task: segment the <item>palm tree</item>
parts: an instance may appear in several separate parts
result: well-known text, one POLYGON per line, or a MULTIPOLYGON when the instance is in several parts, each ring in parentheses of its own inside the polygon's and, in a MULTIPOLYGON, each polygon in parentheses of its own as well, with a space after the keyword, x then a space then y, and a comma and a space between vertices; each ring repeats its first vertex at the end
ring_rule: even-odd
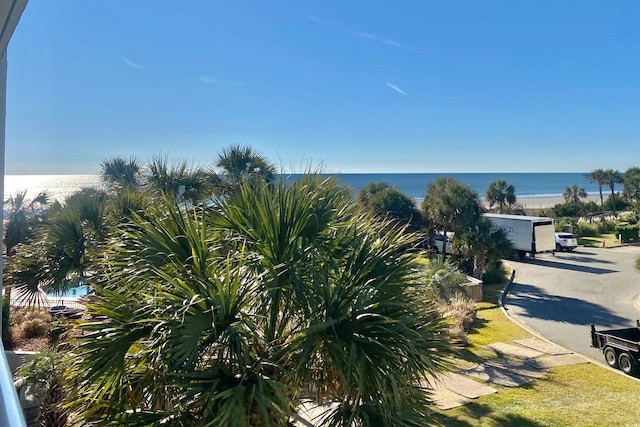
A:
MULTIPOLYGON (((481 214, 481 209, 477 194, 472 189, 453 178, 445 177, 439 177, 433 182, 429 184, 422 205, 423 211, 428 218, 431 224, 441 229, 444 237, 448 231, 459 232, 476 223, 481 214)), ((443 258, 447 252, 443 249, 443 258)))
POLYGON ((227 191, 233 191, 238 188, 244 180, 258 177, 272 183, 275 176, 276 168, 268 159, 249 146, 233 145, 223 150, 218 156, 215 166, 222 170, 222 173, 227 191))
POLYGON ((134 213, 142 214, 144 210, 150 206, 152 202, 152 195, 148 192, 140 191, 132 189, 124 189, 117 194, 113 199, 111 199, 105 208, 108 221, 110 226, 117 226, 124 222, 128 221, 132 217, 134 213))
POLYGON ((49 204, 49 198, 47 192, 42 192, 37 195, 32 200, 27 200, 26 195, 26 191, 21 191, 11 196, 3 202, 7 213, 4 226, 4 237, 5 253, 8 258, 14 255, 18 246, 34 236, 35 227, 43 221, 41 215, 49 204))
POLYGON ((147 167, 147 171, 145 177, 145 185, 152 191, 163 193, 180 202, 184 201, 193 204, 197 204, 206 200, 214 196, 219 185, 219 179, 215 173, 207 171, 202 168, 189 166, 186 161, 175 163, 169 163, 168 157, 156 156, 150 162, 147 167))
POLYGON ((127 160, 121 157, 114 157, 101 162, 101 178, 114 189, 131 188, 139 188, 141 184, 141 166, 139 162, 136 158, 132 157, 127 160))
POLYGON ((41 291, 63 293, 76 284, 85 281, 97 267, 97 261, 101 252, 101 246, 109 234, 106 224, 104 211, 106 198, 105 193, 94 189, 86 189, 67 197, 64 207, 59 206, 50 209, 47 224, 41 228, 41 236, 29 242, 16 258, 14 264, 7 274, 7 283, 17 286, 22 297, 31 303, 37 303, 41 291))
POLYGON ((509 256, 513 249, 512 245, 503 229, 495 228, 492 222, 486 218, 482 217, 471 227, 459 236, 459 246, 462 253, 473 260, 473 268, 472 275, 480 280, 487 267, 490 267, 501 259, 509 256))
POLYGON ((604 181, 609 187, 611 191, 611 199, 613 210, 614 217, 617 215, 616 210, 615 189, 615 185, 623 182, 623 175, 617 170, 612 169, 608 169, 604 171, 604 181))
POLYGON ((496 202, 499 206, 499 213, 502 214, 504 205, 506 203, 510 206, 514 204, 516 201, 515 189, 513 185, 508 185, 505 180, 500 179, 490 183, 486 194, 486 198, 489 203, 489 207, 492 208, 496 202))
MULTIPOLYGON (((5 246, 6 263, 5 267, 6 271, 10 271, 13 267, 13 263, 19 246, 34 238, 36 234, 36 228, 43 222, 46 209, 49 204, 49 198, 46 192, 42 192, 38 194, 31 200, 26 199, 26 189, 10 196, 4 203, 4 207, 7 212, 7 216, 4 222, 3 242, 5 246)), ((5 281, 4 296, 2 299, 3 313, 2 320, 2 340, 6 349, 12 349, 12 344, 9 332, 9 326, 11 311, 11 305, 12 285, 11 281, 5 281)))
POLYGON ((603 193, 602 188, 606 178, 604 169, 596 169, 591 171, 588 176, 590 183, 596 182, 598 185, 599 194, 601 203, 601 216, 603 222, 604 220, 604 204, 603 193))
POLYGON ((566 186, 564 194, 565 203, 569 204, 569 203, 573 204, 574 208, 574 213, 577 214, 578 212, 578 206, 581 198, 586 198, 587 194, 584 188, 579 186, 575 183, 572 187, 566 186))
POLYGON ((362 188, 358 193, 357 199, 365 208, 370 210, 376 214, 393 220, 405 225, 409 224, 411 230, 416 230, 422 227, 422 216, 413 199, 404 194, 396 187, 383 182, 373 182, 362 188))
POLYGON ((69 407, 79 423, 108 422, 132 425, 168 424, 186 426, 213 425, 237 426, 258 425, 286 426, 295 416, 302 398, 333 405, 324 415, 321 425, 373 425, 380 426, 427 425, 426 396, 416 387, 426 374, 440 372, 451 349, 443 322, 430 302, 420 303, 414 295, 423 295, 427 285, 418 275, 414 257, 403 249, 417 238, 372 217, 355 206, 335 179, 323 180, 317 176, 307 176, 289 185, 282 182, 270 186, 264 179, 244 182, 229 198, 216 199, 213 206, 182 210, 168 198, 159 206, 146 210, 144 219, 137 217, 118 243, 107 251, 90 310, 93 315, 106 316, 104 321, 86 321, 80 327, 85 332, 72 356, 73 369, 68 372, 77 388, 69 407))

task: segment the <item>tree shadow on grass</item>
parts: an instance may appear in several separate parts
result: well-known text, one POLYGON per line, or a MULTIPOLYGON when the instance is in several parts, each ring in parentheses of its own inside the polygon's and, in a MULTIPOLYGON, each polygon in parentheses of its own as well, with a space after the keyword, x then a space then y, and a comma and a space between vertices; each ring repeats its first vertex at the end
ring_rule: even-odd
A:
POLYGON ((478 355, 468 348, 464 348, 456 351, 456 356, 461 359, 468 362, 473 363, 479 364, 484 362, 485 360, 486 362, 486 357, 482 357, 478 355))
POLYGON ((436 425, 450 427, 468 427, 477 425, 479 420, 483 418, 490 418, 494 426, 502 426, 538 427, 545 425, 521 415, 513 414, 495 414, 489 405, 473 402, 460 409, 464 414, 459 416, 445 413, 447 412, 435 414, 434 419, 436 425), (464 416, 477 421, 471 422, 461 419, 464 416))
POLYGON ((528 284, 514 283, 511 288, 505 300, 505 307, 516 307, 528 317, 585 326, 592 324, 604 327, 615 327, 628 324, 628 320, 614 314, 604 306, 575 298, 546 294, 541 288, 528 284))

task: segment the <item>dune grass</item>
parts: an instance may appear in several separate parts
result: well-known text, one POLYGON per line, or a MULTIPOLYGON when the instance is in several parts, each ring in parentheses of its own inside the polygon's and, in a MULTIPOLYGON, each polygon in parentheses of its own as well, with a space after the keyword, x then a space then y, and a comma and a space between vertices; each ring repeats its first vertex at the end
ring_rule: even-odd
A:
MULTIPOLYGON (((498 393, 480 398, 470 404, 447 411, 435 411, 434 421, 444 426, 526 426, 623 426, 640 425, 640 406, 638 402, 640 382, 593 364, 582 364, 551 369, 546 376, 521 387, 511 388, 496 386, 498 393)), ((462 367, 496 356, 493 352, 481 346, 498 341, 505 342, 532 337, 527 331, 512 323, 492 300, 501 290, 501 286, 490 285, 485 290, 485 302, 478 303, 478 322, 469 335, 470 346, 459 354, 465 361, 459 361, 458 366, 462 367)))

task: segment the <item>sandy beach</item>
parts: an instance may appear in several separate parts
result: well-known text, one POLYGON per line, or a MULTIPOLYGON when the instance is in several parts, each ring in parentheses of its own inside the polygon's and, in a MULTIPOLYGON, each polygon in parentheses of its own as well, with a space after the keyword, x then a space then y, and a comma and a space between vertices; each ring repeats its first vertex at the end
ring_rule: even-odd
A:
MULTIPOLYGON (((516 203, 522 205, 526 209, 545 209, 550 208, 557 204, 561 204, 564 203, 564 198, 561 196, 549 196, 551 197, 542 196, 538 197, 534 196, 529 197, 518 197, 516 203)), ((594 195, 590 194, 584 199, 580 199, 584 202, 595 201, 598 205, 600 202, 600 198, 598 194, 594 195)), ((604 195, 605 199, 608 195, 604 195)))

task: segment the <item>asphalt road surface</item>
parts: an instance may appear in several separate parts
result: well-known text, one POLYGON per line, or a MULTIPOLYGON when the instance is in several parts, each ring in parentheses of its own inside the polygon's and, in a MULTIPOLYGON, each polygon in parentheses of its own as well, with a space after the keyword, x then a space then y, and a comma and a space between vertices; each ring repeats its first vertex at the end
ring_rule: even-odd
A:
POLYGON ((626 246, 615 248, 578 248, 572 252, 557 252, 555 256, 551 254, 541 254, 534 258, 508 262, 516 271, 515 279, 504 302, 505 307, 511 316, 548 339, 573 351, 604 363, 601 351, 590 347, 590 324, 594 324, 598 330, 636 326, 636 319, 640 319, 640 309, 634 305, 634 299, 640 298, 640 274, 635 268, 635 261, 640 255, 640 247, 626 246))

